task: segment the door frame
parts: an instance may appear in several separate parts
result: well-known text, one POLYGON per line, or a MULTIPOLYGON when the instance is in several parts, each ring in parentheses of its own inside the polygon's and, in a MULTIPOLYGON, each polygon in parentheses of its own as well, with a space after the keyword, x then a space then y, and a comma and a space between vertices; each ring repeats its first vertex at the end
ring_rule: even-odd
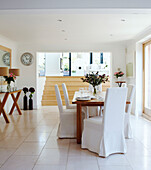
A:
POLYGON ((147 45, 151 45, 151 39, 143 43, 143 114, 145 114, 149 116, 151 115, 146 114, 145 111, 145 48, 147 45))

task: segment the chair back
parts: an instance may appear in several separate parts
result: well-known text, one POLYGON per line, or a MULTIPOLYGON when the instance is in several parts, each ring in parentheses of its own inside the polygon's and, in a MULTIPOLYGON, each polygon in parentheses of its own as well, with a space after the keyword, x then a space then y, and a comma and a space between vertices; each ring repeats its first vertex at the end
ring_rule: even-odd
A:
POLYGON ((120 133, 121 135, 121 132, 124 133, 124 117, 126 102, 127 92, 127 88, 114 87, 112 88, 108 88, 106 94, 104 108, 104 119, 103 117, 104 125, 104 135, 105 133, 112 134, 116 134, 120 133))
POLYGON ((132 103, 135 91, 135 86, 133 85, 128 85, 128 89, 127 100, 130 101, 130 104, 127 104, 126 107, 126 113, 130 114, 132 106, 132 103))
POLYGON ((69 105, 69 101, 68 92, 66 86, 65 82, 64 84, 63 82, 62 87, 63 91, 65 100, 66 107, 70 106, 69 105))
POLYGON ((59 89, 57 83, 55 86, 55 90, 57 102, 60 114, 63 112, 63 108, 62 101, 59 89))

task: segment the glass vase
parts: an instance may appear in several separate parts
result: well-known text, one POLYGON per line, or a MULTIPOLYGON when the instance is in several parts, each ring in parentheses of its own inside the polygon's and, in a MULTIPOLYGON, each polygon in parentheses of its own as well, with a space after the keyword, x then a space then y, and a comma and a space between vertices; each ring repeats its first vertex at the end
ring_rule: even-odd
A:
POLYGON ((122 77, 118 77, 118 81, 122 81, 122 77))
POLYGON ((11 86, 9 82, 7 85, 7 92, 10 92, 11 90, 11 86))
POLYGON ((93 93, 94 97, 96 94, 96 87, 92 87, 94 88, 93 93))

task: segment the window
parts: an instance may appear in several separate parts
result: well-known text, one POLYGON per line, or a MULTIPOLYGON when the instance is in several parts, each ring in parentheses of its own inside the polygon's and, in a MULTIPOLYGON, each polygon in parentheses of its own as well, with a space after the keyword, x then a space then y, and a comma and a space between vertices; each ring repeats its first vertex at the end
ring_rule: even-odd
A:
POLYGON ((107 52, 99 53, 100 52, 95 52, 93 53, 92 54, 92 59, 93 61, 91 67, 91 71, 99 71, 100 74, 103 74, 110 75, 110 61, 111 53, 107 52))
POLYGON ((90 53, 71 53, 71 76, 84 76, 86 69, 86 68, 90 63, 90 53))
POLYGON ((106 52, 104 53, 96 52, 92 53, 88 52, 76 52, 68 53, 70 52, 60 53, 50 53, 46 52, 48 53, 38 53, 38 72, 40 76, 84 76, 86 73, 99 71, 100 74, 105 74, 109 75, 110 67, 110 56, 111 54, 106 52))
POLYGON ((103 53, 95 53, 94 51, 93 56, 93 64, 100 64, 101 62, 100 57, 101 59, 101 54, 103 53))

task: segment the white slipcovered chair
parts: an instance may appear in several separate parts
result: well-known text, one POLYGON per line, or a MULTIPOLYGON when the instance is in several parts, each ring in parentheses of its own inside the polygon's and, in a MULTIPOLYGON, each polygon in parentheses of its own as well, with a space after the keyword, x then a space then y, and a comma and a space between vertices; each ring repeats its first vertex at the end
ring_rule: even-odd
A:
POLYGON ((106 157, 114 153, 126 153, 126 146, 124 134, 124 117, 126 101, 127 92, 127 88, 123 88, 116 87, 107 89, 104 108, 104 113, 103 118, 99 117, 90 118, 84 120, 84 128, 82 136, 82 148, 86 148, 90 150, 99 154, 99 156, 106 157))
POLYGON ((128 85, 128 89, 127 100, 130 101, 130 102, 131 103, 126 105, 125 115, 124 126, 124 130, 125 138, 130 138, 128 139, 133 138, 132 128, 131 127, 130 116, 132 105, 132 101, 134 96, 135 90, 135 86, 133 85, 128 85))
POLYGON ((77 124, 76 120, 77 116, 76 115, 76 109, 63 109, 62 101, 60 93, 58 86, 59 85, 55 85, 55 89, 57 101, 60 115, 60 122, 58 130, 58 137, 61 138, 75 138, 76 136, 76 122, 77 124))
POLYGON ((66 108, 67 109, 76 109, 76 104, 70 104, 68 93, 65 83, 63 83, 62 86, 63 91, 65 100, 66 108))
MULTIPOLYGON (((65 100, 66 108, 67 109, 77 109, 77 108, 76 104, 70 104, 68 93, 66 86, 65 82, 64 84, 63 82, 62 87, 63 91, 65 100)), ((84 113, 84 117, 87 118, 88 118, 88 114, 89 116, 88 112, 88 108, 89 107, 86 106, 82 107, 82 113, 84 113)))

